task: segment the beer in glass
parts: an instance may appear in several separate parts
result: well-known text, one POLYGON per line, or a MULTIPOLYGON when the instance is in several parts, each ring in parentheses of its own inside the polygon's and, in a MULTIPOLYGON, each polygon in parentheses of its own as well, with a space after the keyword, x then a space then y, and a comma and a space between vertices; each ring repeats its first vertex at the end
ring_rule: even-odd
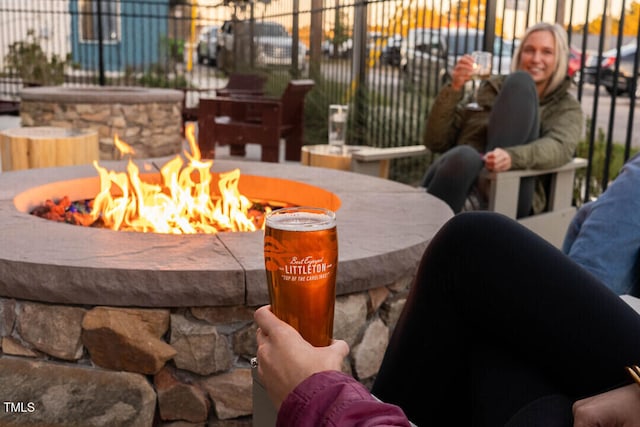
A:
POLYGON ((266 218, 264 245, 265 266, 272 312, 278 317, 292 326, 310 343, 315 346, 328 346, 332 340, 335 299, 335 289, 338 255, 336 223, 335 213, 328 209, 312 207, 294 207, 278 209, 268 214, 266 218))

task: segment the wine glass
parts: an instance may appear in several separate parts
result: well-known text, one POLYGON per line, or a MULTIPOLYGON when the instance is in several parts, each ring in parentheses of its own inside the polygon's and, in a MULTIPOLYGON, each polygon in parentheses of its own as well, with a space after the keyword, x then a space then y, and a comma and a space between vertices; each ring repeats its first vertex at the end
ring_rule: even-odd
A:
POLYGON ((491 73, 492 63, 492 53, 481 51, 474 51, 471 55, 473 59, 473 64, 472 79, 474 80, 473 87, 474 85, 471 102, 466 105, 466 108, 475 111, 480 111, 484 109, 477 102, 477 91, 481 81, 489 78, 491 73))

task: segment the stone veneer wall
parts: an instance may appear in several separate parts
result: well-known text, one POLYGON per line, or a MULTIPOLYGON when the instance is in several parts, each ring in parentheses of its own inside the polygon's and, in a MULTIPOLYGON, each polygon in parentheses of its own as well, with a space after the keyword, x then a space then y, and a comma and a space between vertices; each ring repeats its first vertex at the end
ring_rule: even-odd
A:
MULTIPOLYGON (((0 424, 126 426, 251 426, 252 382, 248 360, 256 353, 255 328, 252 318, 255 307, 198 307, 179 309, 162 309, 68 306, 38 303, 0 297, 0 395, 4 404, 0 409, 0 424)), ((346 340, 352 350, 342 369, 370 387, 378 370, 392 330, 404 305, 411 279, 407 278, 390 285, 377 287, 361 293, 339 296, 336 303, 334 337, 346 340)))
POLYGON ((181 91, 164 89, 130 88, 118 88, 111 87, 86 89, 57 87, 37 87, 24 89, 21 95, 20 114, 22 126, 49 126, 80 129, 95 129, 99 134, 100 160, 114 160, 122 158, 114 143, 115 135, 134 148, 136 158, 159 157, 181 153, 183 138, 181 134, 182 119, 181 110, 184 95, 181 91))

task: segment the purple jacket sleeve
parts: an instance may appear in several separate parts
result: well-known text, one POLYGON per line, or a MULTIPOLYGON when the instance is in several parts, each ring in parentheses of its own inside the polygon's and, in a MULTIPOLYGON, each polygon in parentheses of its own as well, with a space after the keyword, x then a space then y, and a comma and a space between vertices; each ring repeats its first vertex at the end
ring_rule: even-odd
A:
POLYGON ((362 427, 385 426, 410 426, 408 419, 398 406, 384 403, 374 398, 365 387, 350 376, 337 371, 325 371, 314 374, 296 387, 287 397, 281 406, 278 414, 277 427, 293 426, 298 427, 333 426, 355 426, 362 427))

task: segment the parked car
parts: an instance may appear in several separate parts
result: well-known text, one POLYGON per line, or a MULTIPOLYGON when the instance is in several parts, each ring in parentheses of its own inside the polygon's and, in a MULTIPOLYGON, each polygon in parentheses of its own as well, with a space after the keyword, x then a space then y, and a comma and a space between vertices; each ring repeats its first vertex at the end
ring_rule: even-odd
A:
MULTIPOLYGON (((414 81, 429 81, 426 79, 437 77, 442 85, 451 80, 451 71, 460 57, 476 50, 481 50, 485 32, 472 29, 431 29, 419 28, 410 30, 402 45, 401 54, 401 68, 406 72, 406 76, 414 81)), ((496 37, 493 49, 493 61, 492 74, 507 74, 510 70, 511 59, 515 46, 513 41, 496 37)))
POLYGON ((395 35, 388 38, 385 45, 383 47, 381 52, 380 61, 383 65, 399 66, 401 62, 401 47, 403 39, 401 35, 395 35))
POLYGON ((325 40, 322 44, 322 51, 325 56, 330 57, 348 58, 351 55, 353 46, 353 42, 351 38, 350 38, 340 43, 337 44, 337 51, 336 51, 334 42, 330 40, 325 40), (334 55, 334 51, 336 52, 334 55))
POLYGON ((321 50, 323 55, 326 56, 330 56, 333 50, 333 44, 331 40, 324 40, 321 44, 321 50))
POLYGON ((638 76, 638 70, 634 68, 635 58, 637 50, 637 44, 634 42, 620 47, 619 52, 620 58, 618 71, 616 74, 616 60, 618 56, 618 49, 616 48, 603 52, 601 56, 597 55, 591 55, 587 60, 583 72, 585 82, 595 84, 598 80, 598 61, 600 61, 599 79, 599 83, 604 86, 608 93, 617 95, 625 93, 630 96, 633 93, 640 97, 640 91, 637 84, 638 76))
MULTIPOLYGON (((253 25, 253 39, 255 56, 254 59, 257 66, 269 67, 270 66, 290 66, 292 63, 292 52, 293 40, 290 34, 286 30, 284 26, 276 22, 256 21, 253 25)), ((247 32, 244 34, 249 34, 250 30, 249 23, 245 22, 241 23, 237 23, 232 21, 226 21, 223 25, 218 33, 218 57, 233 58, 233 54, 238 54, 234 50, 235 39, 238 31, 247 32)), ((303 70, 307 68, 307 48, 303 43, 299 42, 298 47, 298 69, 303 70)), ((246 52, 248 52, 249 47, 245 46, 246 52)), ((248 62, 248 55, 246 59, 248 62)))
MULTIPOLYGON (((577 84, 580 79, 580 72, 582 60, 582 52, 572 46, 570 46, 567 75, 571 78, 573 82, 577 84)), ((585 63, 586 61, 588 57, 585 57, 585 63)))
POLYGON ((218 26, 209 26, 202 29, 199 36, 199 41, 197 47, 197 60, 199 64, 206 63, 210 65, 216 65, 217 51, 217 40, 218 26))
POLYGON ((503 37, 496 36, 494 40, 492 74, 506 74, 510 73, 512 59, 516 48, 520 42, 518 39, 512 40, 501 38, 503 37))

